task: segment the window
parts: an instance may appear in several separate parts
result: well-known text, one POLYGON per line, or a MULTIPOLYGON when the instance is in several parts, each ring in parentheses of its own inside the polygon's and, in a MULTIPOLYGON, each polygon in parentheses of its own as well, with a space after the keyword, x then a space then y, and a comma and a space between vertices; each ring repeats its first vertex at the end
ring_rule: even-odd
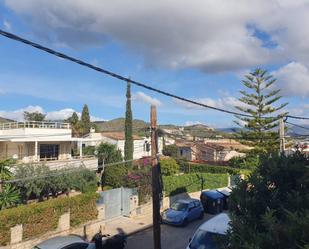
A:
POLYGON ((40 159, 43 160, 58 160, 59 156, 59 144, 40 144, 40 159))

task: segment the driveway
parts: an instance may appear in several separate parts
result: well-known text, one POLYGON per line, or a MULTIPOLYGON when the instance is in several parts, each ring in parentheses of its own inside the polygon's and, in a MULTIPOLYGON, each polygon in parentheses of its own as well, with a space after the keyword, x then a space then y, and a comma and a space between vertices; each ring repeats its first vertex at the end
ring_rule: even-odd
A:
MULTIPOLYGON (((194 233, 199 226, 204 222, 214 216, 206 213, 203 220, 197 220, 188 224, 186 227, 176 227, 165 225, 161 225, 161 237, 162 249, 185 249, 189 241, 189 239, 194 233)), ((127 245, 126 249, 153 249, 153 238, 152 234, 153 232, 152 227, 148 229, 133 235, 128 238, 127 245)))

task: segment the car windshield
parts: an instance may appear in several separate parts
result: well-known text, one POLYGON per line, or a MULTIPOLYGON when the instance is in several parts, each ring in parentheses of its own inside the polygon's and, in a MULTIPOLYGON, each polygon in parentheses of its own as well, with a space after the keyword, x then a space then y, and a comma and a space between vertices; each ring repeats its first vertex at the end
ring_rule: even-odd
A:
POLYGON ((202 230, 198 230, 190 243, 189 248, 192 249, 216 249, 223 248, 219 245, 223 245, 220 243, 225 243, 225 240, 226 236, 224 235, 207 232, 202 230))
POLYGON ((187 210, 188 204, 179 202, 176 202, 171 205, 171 209, 175 210, 176 211, 183 211, 187 210))

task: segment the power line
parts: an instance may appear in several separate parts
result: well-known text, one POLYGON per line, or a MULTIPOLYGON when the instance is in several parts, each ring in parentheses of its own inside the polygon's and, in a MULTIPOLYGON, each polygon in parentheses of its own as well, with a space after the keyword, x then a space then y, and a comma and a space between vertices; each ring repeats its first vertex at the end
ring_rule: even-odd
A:
MULTIPOLYGON (((202 107, 230 114, 235 115, 246 117, 253 117, 252 115, 240 113, 204 104, 184 97, 178 96, 174 94, 155 88, 143 83, 135 81, 129 78, 122 76, 121 75, 99 67, 95 66, 91 64, 75 58, 54 50, 33 42, 11 33, 1 30, 0 31, 1 35, 13 40, 29 45, 43 51, 61 58, 65 59, 94 70, 105 74, 123 81, 128 82, 151 91, 153 91, 169 97, 170 97, 202 107)), ((268 117, 264 117, 265 119, 268 117)))
POLYGON ((301 129, 309 130, 309 128, 307 127, 296 124, 286 121, 285 123, 292 125, 296 127, 303 128, 301 129))
POLYGON ((303 117, 299 116, 287 115, 286 118, 298 119, 303 120, 309 120, 309 117, 303 117))

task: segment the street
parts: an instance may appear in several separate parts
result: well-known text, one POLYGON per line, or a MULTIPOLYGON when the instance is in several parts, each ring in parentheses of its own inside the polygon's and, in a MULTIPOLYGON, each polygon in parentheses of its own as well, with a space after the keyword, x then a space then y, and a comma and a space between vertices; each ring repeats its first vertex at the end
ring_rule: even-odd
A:
MULTIPOLYGON (((197 220, 188 224, 186 227, 175 227, 167 225, 161 225, 161 235, 162 249, 185 249, 188 244, 190 236, 192 237, 197 228, 204 222, 214 216, 207 214, 206 213, 203 220, 197 220)), ((153 239, 152 235, 153 231, 151 227, 148 229, 143 231, 129 237, 127 243, 126 249, 138 249, 136 248, 145 249, 153 249, 153 239)))

